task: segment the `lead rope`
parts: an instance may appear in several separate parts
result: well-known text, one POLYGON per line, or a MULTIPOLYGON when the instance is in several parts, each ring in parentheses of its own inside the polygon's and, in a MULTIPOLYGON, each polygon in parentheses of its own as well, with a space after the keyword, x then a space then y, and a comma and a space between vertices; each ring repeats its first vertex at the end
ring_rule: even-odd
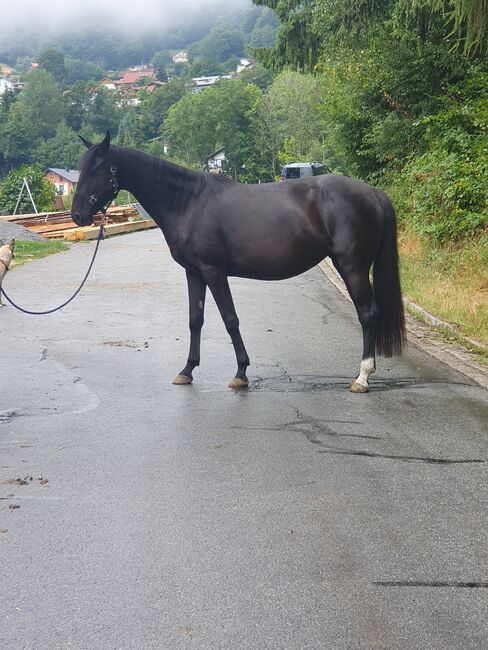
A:
POLYGON ((44 311, 32 311, 21 307, 14 302, 6 293, 3 288, 0 288, 0 292, 11 305, 18 310, 26 314, 33 315, 46 315, 58 311, 67 305, 76 297, 83 287, 90 273, 94 263, 101 240, 105 238, 105 228, 104 224, 105 218, 105 212, 103 209, 104 215, 104 219, 101 224, 94 253, 87 271, 79 287, 70 298, 56 308, 44 311))

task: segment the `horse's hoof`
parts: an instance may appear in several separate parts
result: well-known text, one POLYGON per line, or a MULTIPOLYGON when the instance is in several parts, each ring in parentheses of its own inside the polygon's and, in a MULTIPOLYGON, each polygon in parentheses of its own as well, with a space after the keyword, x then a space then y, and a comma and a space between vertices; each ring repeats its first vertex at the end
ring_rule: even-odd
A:
POLYGON ((247 378, 243 379, 244 378, 235 377, 229 382, 228 386, 233 389, 238 389, 247 388, 249 384, 249 382, 247 378))
POLYGON ((182 374, 178 374, 175 378, 172 383, 175 385, 187 385, 192 383, 193 379, 187 376, 182 374))
POLYGON ((350 392, 355 393, 365 393, 369 392, 369 387, 361 384, 356 381, 351 384, 349 388, 350 392))

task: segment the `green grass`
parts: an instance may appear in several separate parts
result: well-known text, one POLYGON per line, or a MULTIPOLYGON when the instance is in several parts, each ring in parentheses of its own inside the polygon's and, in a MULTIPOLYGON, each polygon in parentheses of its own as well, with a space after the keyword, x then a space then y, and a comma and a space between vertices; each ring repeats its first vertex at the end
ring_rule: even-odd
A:
POLYGON ((437 317, 454 325, 458 334, 476 339, 488 345, 488 241, 486 237, 456 245, 452 245, 440 248, 432 246, 429 242, 416 235, 403 231, 399 238, 401 265, 402 287, 404 295, 437 317))
POLYGON ((50 255, 68 250, 70 248, 62 241, 51 241, 39 243, 40 242, 32 242, 16 241, 14 253, 14 257, 11 268, 15 268, 15 267, 37 259, 43 258, 50 255))

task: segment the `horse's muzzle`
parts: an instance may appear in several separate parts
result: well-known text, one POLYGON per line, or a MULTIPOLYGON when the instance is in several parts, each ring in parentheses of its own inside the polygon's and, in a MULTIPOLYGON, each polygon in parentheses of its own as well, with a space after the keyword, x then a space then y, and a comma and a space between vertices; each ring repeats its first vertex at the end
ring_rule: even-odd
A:
POLYGON ((72 212, 71 215, 72 220, 79 226, 87 226, 92 224, 93 222, 93 217, 90 215, 81 216, 78 212, 72 212))

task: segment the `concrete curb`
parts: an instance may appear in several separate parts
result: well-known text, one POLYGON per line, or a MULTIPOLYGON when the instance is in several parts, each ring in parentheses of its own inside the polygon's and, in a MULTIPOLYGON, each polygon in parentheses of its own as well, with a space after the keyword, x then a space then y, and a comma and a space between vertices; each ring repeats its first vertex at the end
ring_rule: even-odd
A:
MULTIPOLYGON (((459 345, 447 341, 433 328, 441 327, 454 333, 459 337, 456 327, 434 316, 418 305, 404 298, 406 309, 415 313, 422 318, 423 322, 418 321, 407 313, 406 317, 407 335, 409 343, 415 345, 446 364, 462 373, 484 388, 488 390, 488 369, 477 362, 470 353, 459 345)), ((330 261, 326 259, 319 263, 319 267, 327 278, 341 294, 350 300, 348 292, 342 279, 330 261)), ((478 341, 465 337, 460 337, 467 343, 488 351, 488 346, 478 341)))

